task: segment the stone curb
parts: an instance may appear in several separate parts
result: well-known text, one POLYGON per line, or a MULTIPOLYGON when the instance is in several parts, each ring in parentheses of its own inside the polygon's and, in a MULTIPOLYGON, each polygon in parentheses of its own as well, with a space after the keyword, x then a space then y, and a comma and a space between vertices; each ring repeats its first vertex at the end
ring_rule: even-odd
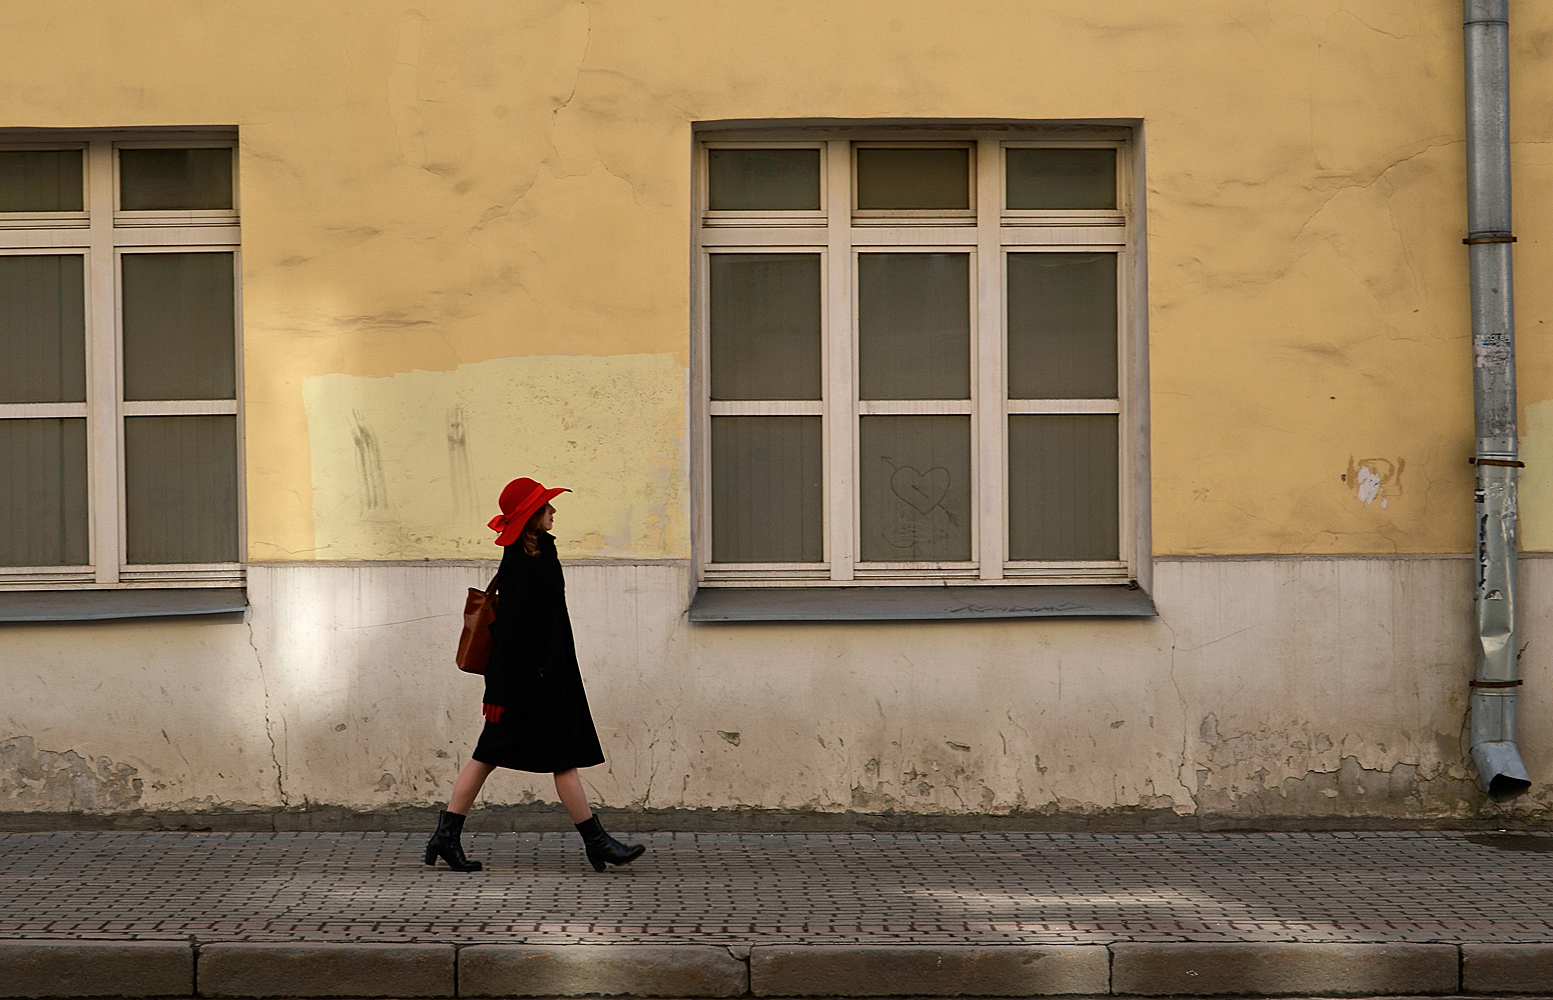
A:
POLYGON ((197 989, 202 997, 393 997, 397 998, 448 997, 455 996, 455 949, 453 945, 340 943, 220 943, 200 946, 198 958, 197 989))
POLYGON ((1553 943, 1520 945, 1462 945, 1462 988, 1465 993, 1537 994, 1553 994, 1553 943))
POLYGON ((745 960, 724 947, 704 945, 563 945, 559 946, 473 945, 458 949, 458 994, 463 997, 626 995, 654 997, 743 997, 749 990, 749 971, 745 960))
POLYGON ((1455 994, 1459 987, 1459 951, 1451 944, 1236 943, 1121 943, 1112 945, 1111 992, 1144 996, 1181 995, 1335 995, 1339 994, 1404 995, 1455 994))
POLYGON ((904 995, 979 996, 1103 995, 1109 991, 1109 957, 1105 946, 870 946, 754 946, 749 957, 750 990, 754 996, 900 996, 904 995))
POLYGON ((957 946, 905 945, 860 946, 564 945, 560 946, 399 944, 118 942, 75 940, 0 940, 0 997, 289 997, 616 996, 673 997, 957 995, 1304 996, 1553 995, 1553 944, 1131 943, 1104 945, 957 946))
POLYGON ((193 947, 185 942, 152 942, 18 941, 0 941, 0 997, 191 996, 195 988, 195 963, 193 947))

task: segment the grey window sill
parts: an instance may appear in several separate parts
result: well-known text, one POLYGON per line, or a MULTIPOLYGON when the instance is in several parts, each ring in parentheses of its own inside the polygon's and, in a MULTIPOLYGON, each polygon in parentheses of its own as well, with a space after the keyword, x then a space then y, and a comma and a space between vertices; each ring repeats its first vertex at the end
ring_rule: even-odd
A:
POLYGON ((749 588, 699 588, 690 606, 689 619, 695 622, 856 621, 924 621, 1068 617, 1152 617, 1158 615, 1150 597, 1140 588, 1119 585, 1057 586, 1005 586, 749 588))
POLYGON ((247 604, 245 588, 189 588, 15 591, 0 592, 0 622, 36 622, 108 620, 153 617, 232 614, 244 612, 247 604))

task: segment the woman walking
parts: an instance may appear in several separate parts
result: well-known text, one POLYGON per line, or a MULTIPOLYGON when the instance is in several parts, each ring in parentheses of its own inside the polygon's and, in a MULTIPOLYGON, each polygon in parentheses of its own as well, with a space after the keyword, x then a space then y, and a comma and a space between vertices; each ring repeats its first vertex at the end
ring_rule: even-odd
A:
POLYGON ((565 601, 562 570, 551 533, 555 511, 549 502, 567 489, 548 489, 528 477, 509 482, 499 497, 501 513, 489 523, 505 550, 497 576, 498 601, 482 709, 486 722, 471 758, 458 775, 446 809, 426 847, 425 864, 434 866, 439 856, 457 871, 480 871, 482 863, 465 858, 460 834, 467 814, 487 777, 498 767, 553 774, 557 793, 583 839, 587 858, 596 871, 632 862, 646 850, 642 845, 624 845, 606 833, 588 805, 577 769, 605 762, 583 688, 565 601))

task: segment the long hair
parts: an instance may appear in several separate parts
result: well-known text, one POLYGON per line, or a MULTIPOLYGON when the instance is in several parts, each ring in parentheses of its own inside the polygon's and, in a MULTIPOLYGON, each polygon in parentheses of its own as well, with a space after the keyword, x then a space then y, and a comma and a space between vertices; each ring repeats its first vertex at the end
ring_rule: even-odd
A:
POLYGON ((538 542, 538 537, 542 529, 539 526, 539 522, 549 505, 547 504, 542 506, 529 519, 519 537, 518 541, 526 555, 534 557, 539 555, 538 542))

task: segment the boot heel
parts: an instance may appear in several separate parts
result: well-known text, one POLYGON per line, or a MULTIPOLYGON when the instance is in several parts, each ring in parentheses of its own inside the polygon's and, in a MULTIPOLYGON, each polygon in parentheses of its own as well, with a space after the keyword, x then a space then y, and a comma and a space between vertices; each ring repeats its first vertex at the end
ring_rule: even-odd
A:
POLYGON ((588 860, 596 872, 603 872, 606 866, 605 859, 589 854, 588 860))
POLYGON ((437 853, 435 849, 429 847, 426 852, 424 858, 424 863, 428 866, 435 866, 437 857, 437 853))

